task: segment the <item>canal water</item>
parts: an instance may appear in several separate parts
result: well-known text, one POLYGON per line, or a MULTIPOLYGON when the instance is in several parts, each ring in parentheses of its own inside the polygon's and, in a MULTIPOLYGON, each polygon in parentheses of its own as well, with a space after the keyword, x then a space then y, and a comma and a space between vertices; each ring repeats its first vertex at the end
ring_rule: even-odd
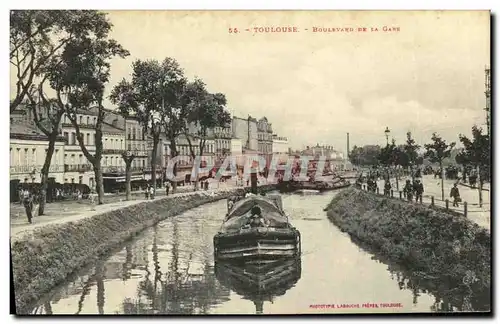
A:
POLYGON ((460 310, 459 306, 450 304, 444 294, 431 294, 417 284, 410 274, 392 265, 380 261, 372 254, 362 249, 328 220, 323 210, 336 192, 314 195, 283 195, 284 206, 293 224, 300 230, 302 237, 302 255, 299 259, 257 270, 215 264, 213 256, 213 237, 219 229, 226 210, 226 201, 221 201, 196 208, 164 221, 142 233, 134 239, 124 244, 121 250, 85 269, 43 298, 31 310, 32 314, 283 314, 311 313, 426 312, 460 310))

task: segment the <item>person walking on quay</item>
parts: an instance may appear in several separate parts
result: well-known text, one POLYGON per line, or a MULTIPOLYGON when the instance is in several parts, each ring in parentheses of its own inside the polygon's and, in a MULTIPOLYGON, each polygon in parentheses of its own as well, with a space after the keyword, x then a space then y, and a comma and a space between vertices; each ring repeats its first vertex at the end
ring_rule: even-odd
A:
POLYGON ((457 183, 455 183, 450 192, 450 197, 453 198, 453 207, 459 207, 459 204, 457 203, 461 202, 461 200, 459 190, 457 186, 457 183))
POLYGON ((422 203, 422 198, 424 190, 423 185, 420 181, 419 179, 416 179, 414 186, 415 198, 416 196, 416 202, 418 202, 422 203))
POLYGON ((412 201, 413 195, 413 187, 410 180, 406 180, 406 183, 404 187, 403 191, 408 201, 412 201))
POLYGON ((384 195, 386 196, 390 196, 390 192, 392 188, 390 181, 387 179, 385 180, 384 189, 384 195))
POLYGON ((25 209, 27 217, 29 223, 32 224, 32 215, 33 203, 33 199, 30 193, 26 188, 23 192, 22 196, 23 202, 25 209))
POLYGON ((148 184, 145 189, 145 199, 149 200, 150 192, 150 185, 148 184))
POLYGON ((166 196, 170 195, 169 194, 170 188, 170 182, 168 181, 165 182, 166 196))
POLYGON ((154 186, 150 186, 150 197, 153 201, 155 194, 155 190, 154 186))

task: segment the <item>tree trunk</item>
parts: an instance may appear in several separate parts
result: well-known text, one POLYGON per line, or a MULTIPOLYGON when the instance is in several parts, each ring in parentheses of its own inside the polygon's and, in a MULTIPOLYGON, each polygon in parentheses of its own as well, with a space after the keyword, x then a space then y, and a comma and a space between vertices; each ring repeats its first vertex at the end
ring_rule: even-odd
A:
POLYGON ((153 146, 152 150, 151 169, 152 173, 151 174, 152 182, 152 186, 153 188, 155 192, 156 190, 156 165, 157 151, 159 140, 159 136, 155 135, 153 135, 153 146))
POLYGON ((44 304, 45 315, 53 315, 53 313, 50 301, 46 301, 44 304))
POLYGON ((483 204, 482 189, 483 185, 483 181, 480 170, 480 166, 478 164, 477 168, 478 180, 479 180, 478 184, 479 202, 479 206, 481 209, 483 204))
POLYGON ((57 134, 49 136, 49 144, 48 149, 46 153, 44 164, 42 168, 41 175, 41 185, 39 195, 39 204, 38 215, 43 215, 46 203, 47 192, 49 173, 50 166, 52 157, 55 149, 55 145, 57 134))
POLYGON ((193 157, 193 167, 195 171, 194 182, 194 191, 198 191, 199 189, 199 169, 199 164, 197 167, 196 162, 196 157, 193 153, 192 159, 193 157))
POLYGON ((104 281, 104 265, 101 263, 96 266, 96 275, 97 297, 98 314, 102 315, 104 314, 105 292, 104 281))
POLYGON ((440 162, 439 165, 440 165, 441 175, 441 187, 442 201, 446 200, 445 199, 444 196, 445 198, 444 187, 444 179, 445 175, 444 174, 444 170, 442 164, 442 162, 440 162))
POLYGON ((93 164, 94 172, 95 175, 96 189, 98 196, 98 204, 101 205, 103 204, 104 192, 103 182, 103 178, 100 160, 96 162, 98 163, 93 164))
POLYGON ((126 200, 129 201, 131 196, 131 164, 132 160, 125 161, 126 163, 126 200))

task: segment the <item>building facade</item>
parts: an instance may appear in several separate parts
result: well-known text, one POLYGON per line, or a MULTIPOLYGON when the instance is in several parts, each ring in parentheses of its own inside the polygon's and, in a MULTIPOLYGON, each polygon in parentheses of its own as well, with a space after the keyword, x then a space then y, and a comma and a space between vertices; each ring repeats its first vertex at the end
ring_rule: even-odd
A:
POLYGON ((265 117, 262 118, 257 121, 258 139, 258 151, 265 155, 272 154, 273 140, 273 135, 272 124, 267 121, 269 120, 265 117))
MULTIPOLYGON (((35 127, 22 121, 12 121, 10 127, 10 149, 9 153, 10 167, 10 180, 17 182, 40 182, 42 169, 48 148, 48 138, 35 127)), ((54 178, 55 181, 62 183, 64 180, 65 170, 64 166, 65 140, 63 137, 59 137, 56 141, 49 171, 49 178, 54 178)))
POLYGON ((258 152, 258 141, 257 120, 250 116, 246 119, 234 116, 232 126, 232 137, 240 139, 242 143, 244 151, 253 151, 258 152))
POLYGON ((272 138, 272 153, 279 154, 287 154, 289 153, 289 149, 288 138, 286 137, 279 136, 275 133, 272 138))

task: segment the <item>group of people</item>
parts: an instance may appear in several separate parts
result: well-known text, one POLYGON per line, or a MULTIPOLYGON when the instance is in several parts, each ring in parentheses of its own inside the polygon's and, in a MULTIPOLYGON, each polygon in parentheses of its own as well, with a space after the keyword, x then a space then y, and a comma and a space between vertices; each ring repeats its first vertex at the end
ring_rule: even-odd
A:
POLYGON ((415 197, 415 201, 418 202, 422 203, 422 199, 424 191, 424 187, 421 181, 418 178, 413 181, 413 184, 409 179, 407 180, 403 189, 403 193, 406 198, 408 201, 412 201, 414 196, 415 197))

